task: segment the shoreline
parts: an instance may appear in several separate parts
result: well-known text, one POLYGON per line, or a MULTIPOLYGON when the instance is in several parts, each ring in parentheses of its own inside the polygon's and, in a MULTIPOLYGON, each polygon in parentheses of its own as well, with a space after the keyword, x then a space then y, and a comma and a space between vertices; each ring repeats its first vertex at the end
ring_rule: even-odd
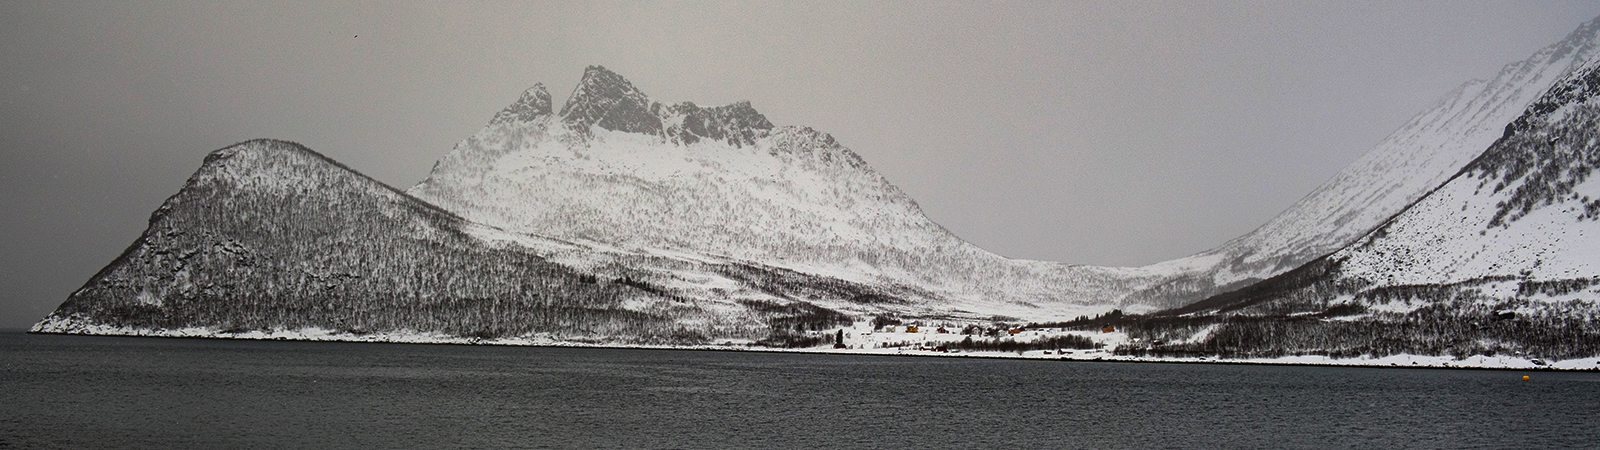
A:
POLYGON ((1600 372, 1600 357, 1593 357, 1554 361, 1539 365, 1524 357, 1476 356, 1457 361, 1454 357, 1399 354, 1378 358, 1338 359, 1321 356, 1293 356, 1278 358, 1225 359, 1211 358, 1164 358, 1121 356, 1102 350, 1067 350, 1068 354, 1048 353, 1043 351, 1011 352, 986 351, 949 353, 907 348, 861 348, 839 349, 824 347, 798 348, 779 348, 731 344, 674 345, 668 344, 635 344, 562 340, 543 337, 486 340, 438 335, 376 333, 364 335, 355 335, 318 330, 314 333, 280 331, 271 333, 254 332, 227 334, 198 329, 160 330, 107 329, 103 330, 63 330, 9 329, 0 331, 44 335, 259 341, 364 343, 481 346, 658 350, 779 353, 802 354, 933 358, 976 358, 1066 362, 1151 363, 1184 364, 1220 364, 1270 366, 1437 369, 1562 372, 1600 372))

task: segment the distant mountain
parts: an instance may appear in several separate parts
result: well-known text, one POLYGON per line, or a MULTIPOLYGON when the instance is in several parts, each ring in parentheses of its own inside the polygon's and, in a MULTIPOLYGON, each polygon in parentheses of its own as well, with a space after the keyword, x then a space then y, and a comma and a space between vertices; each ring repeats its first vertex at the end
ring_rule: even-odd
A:
POLYGON ((730 258, 874 286, 907 314, 967 317, 1001 316, 1059 318, 1101 312, 1114 306, 1120 295, 1155 280, 1135 269, 1102 268, 1005 259, 965 242, 924 216, 917 204, 854 153, 827 134, 803 127, 775 126, 747 102, 708 107, 687 102, 665 105, 652 100, 620 75, 593 65, 557 113, 544 86, 535 86, 436 164, 429 177, 406 192, 476 222, 510 230, 636 250, 658 250, 730 258))
POLYGON ((1173 354, 1192 352, 1252 355, 1295 353, 1381 356, 1392 353, 1454 356, 1524 354, 1556 360, 1600 355, 1600 230, 1600 180, 1592 177, 1600 166, 1600 64, 1597 60, 1559 80, 1503 130, 1500 138, 1440 185, 1355 242, 1303 266, 1250 287, 1145 318, 1129 319, 1123 326, 1147 338, 1186 343, 1182 345, 1126 350, 1173 354))
POLYGON ((1174 307, 1253 283, 1299 266, 1338 249, 1364 235, 1448 179, 1500 137, 1506 124, 1517 118, 1524 109, 1557 81, 1600 56, 1600 17, 1581 25, 1564 39, 1537 52, 1527 60, 1508 64, 1490 81, 1471 81, 1451 92, 1429 110, 1417 116, 1346 169, 1263 226, 1220 247, 1189 257, 1145 267, 1148 272, 1176 275, 1169 280, 1125 297, 1123 305, 1174 307))
POLYGON ((152 214, 149 228, 120 256, 92 278, 32 331, 54 333, 186 335, 208 336, 337 334, 350 338, 435 341, 456 339, 541 338, 570 341, 696 344, 718 339, 761 340, 800 328, 823 328, 849 322, 846 314, 791 300, 798 297, 845 304, 873 293, 849 283, 745 264, 623 253, 479 226, 357 173, 298 144, 258 139, 213 152, 185 186, 152 214))

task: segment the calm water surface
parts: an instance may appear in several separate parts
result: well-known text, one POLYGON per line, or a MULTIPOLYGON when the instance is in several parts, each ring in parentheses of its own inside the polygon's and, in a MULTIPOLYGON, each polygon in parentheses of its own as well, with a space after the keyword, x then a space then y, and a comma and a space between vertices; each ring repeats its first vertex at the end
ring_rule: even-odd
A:
POLYGON ((0 332, 0 448, 350 448, 1366 448, 1600 448, 1600 373, 1532 373, 1497 371, 1284 367, 1187 364, 1150 364, 772 354, 765 353, 283 342, 47 336, 0 332))

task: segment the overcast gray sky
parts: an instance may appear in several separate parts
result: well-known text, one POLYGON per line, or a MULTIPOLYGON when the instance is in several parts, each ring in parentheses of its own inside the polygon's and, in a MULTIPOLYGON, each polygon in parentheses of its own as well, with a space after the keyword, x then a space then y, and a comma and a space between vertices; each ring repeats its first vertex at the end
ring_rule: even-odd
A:
POLYGON ((180 187, 208 152, 252 137, 295 140, 402 189, 424 178, 432 163, 534 83, 545 82, 560 101, 590 63, 613 68, 659 101, 716 104, 748 100, 778 125, 805 125, 831 133, 916 199, 930 217, 968 240, 1005 256, 1104 265, 1140 265, 1192 254, 1241 235, 1284 210, 1452 88, 1553 43, 1600 11, 1593 1, 1487 2, 1338 2, 981 2, 625 3, 131 2, 0 2, 0 291, 0 327, 24 327, 41 317, 136 239, 153 209, 180 187))

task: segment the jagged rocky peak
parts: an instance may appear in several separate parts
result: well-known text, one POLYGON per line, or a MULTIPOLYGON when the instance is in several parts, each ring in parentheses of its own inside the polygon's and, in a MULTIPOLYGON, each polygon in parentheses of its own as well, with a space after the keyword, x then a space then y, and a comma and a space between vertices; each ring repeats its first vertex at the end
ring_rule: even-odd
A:
MULTIPOLYGON (((841 165, 854 169, 872 171, 871 167, 861 157, 851 150, 839 144, 830 134, 807 127, 787 126, 771 130, 767 133, 773 144, 769 150, 770 153, 784 152, 821 162, 825 165, 841 165)), ((904 200, 914 204, 907 196, 904 200)))
POLYGON ((733 104, 711 107, 700 107, 691 102, 683 102, 667 108, 667 122, 677 122, 668 126, 665 131, 666 135, 675 142, 685 144, 695 143, 703 138, 726 141, 733 145, 752 145, 762 132, 771 130, 774 126, 766 117, 755 110, 747 100, 733 104))
POLYGON ((491 124, 500 124, 512 122, 531 122, 537 118, 551 114, 552 110, 551 96, 541 82, 526 90, 515 103, 502 110, 491 120, 491 124))
MULTIPOLYGON (((1600 71, 1595 70, 1600 67, 1599 62, 1580 69, 1552 86, 1549 91, 1527 107, 1526 113, 1507 125, 1502 140, 1512 137, 1517 134, 1546 124, 1551 118, 1550 116, 1563 108, 1583 103, 1600 92, 1600 71)), ((1495 153, 1492 148, 1489 153, 1495 153)))
POLYGON ((601 66, 596 65, 586 68, 584 76, 563 107, 560 113, 563 122, 576 131, 586 133, 592 125, 609 130, 660 135, 662 131, 662 120, 657 114, 661 108, 623 77, 601 66))
POLYGON ((1546 56, 1548 61, 1555 61, 1564 58, 1570 54, 1576 53, 1582 55, 1594 53, 1595 47, 1600 45, 1600 16, 1582 24, 1560 42, 1540 52, 1541 54, 1535 56, 1546 56))
MULTIPOLYGON (((560 112, 561 121, 579 134, 586 134, 595 126, 608 130, 658 135, 678 144, 692 144, 704 139, 727 142, 736 146, 752 145, 757 138, 774 128, 773 124, 746 101, 720 106, 703 107, 688 101, 664 107, 634 86, 626 78, 601 66, 589 66, 579 84, 560 112)), ((539 104, 525 93, 524 98, 501 114, 506 115, 524 103, 539 104)), ((546 93, 544 111, 550 110, 546 93)))

